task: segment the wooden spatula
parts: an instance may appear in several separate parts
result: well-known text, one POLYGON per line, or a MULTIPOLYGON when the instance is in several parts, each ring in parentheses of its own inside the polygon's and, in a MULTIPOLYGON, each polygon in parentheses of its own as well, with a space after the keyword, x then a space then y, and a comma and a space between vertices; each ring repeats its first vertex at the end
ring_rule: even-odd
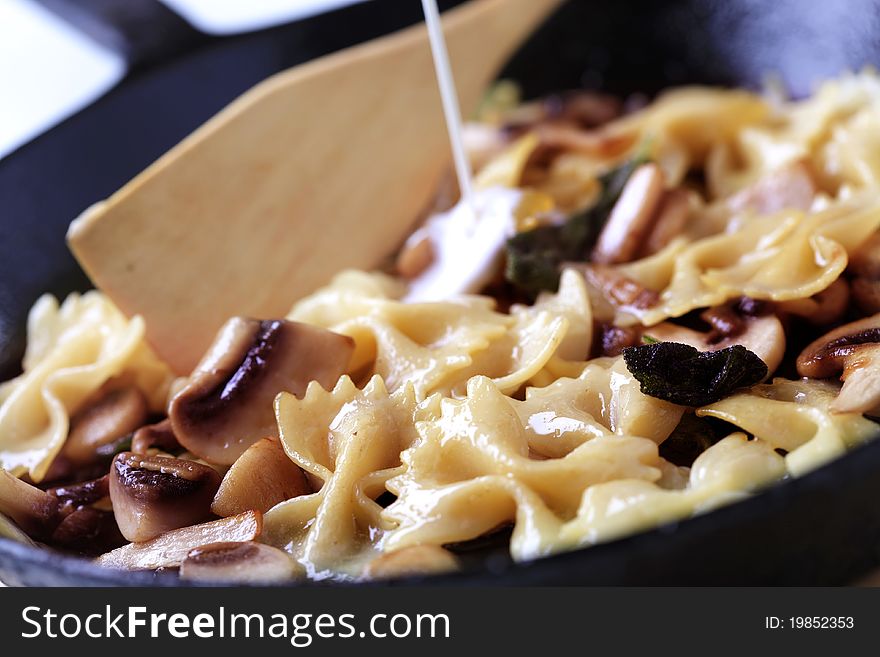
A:
MULTIPOLYGON (((425 26, 420 25, 277 74, 243 95, 104 202, 94 205, 71 224, 68 242, 87 274, 127 314, 145 317, 150 342, 178 373, 189 373, 223 322, 234 314, 265 318, 285 315, 294 301, 323 284, 344 267, 372 268, 402 242, 449 163, 449 147, 425 26)), ((561 0, 475 0, 444 14, 444 27, 463 111, 470 111, 505 59, 561 0)))

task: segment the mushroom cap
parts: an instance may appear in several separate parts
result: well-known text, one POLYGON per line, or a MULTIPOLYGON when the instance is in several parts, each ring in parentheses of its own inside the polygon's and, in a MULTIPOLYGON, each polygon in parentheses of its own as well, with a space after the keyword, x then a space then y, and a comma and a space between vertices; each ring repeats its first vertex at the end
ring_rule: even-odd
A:
POLYGON ((249 542, 221 542, 201 546, 189 552, 186 559, 181 563, 180 574, 182 579, 201 581, 221 581, 245 583, 271 583, 303 575, 303 569, 289 554, 271 546, 251 541, 249 542))
POLYGON ((859 354, 880 344, 880 313, 872 316, 838 327, 815 340, 806 347, 797 358, 797 371, 801 376, 813 378, 827 378, 837 375, 847 367, 847 362, 859 354))
POLYGON ((125 451, 116 457, 111 465, 109 490, 115 516, 120 530, 127 540, 138 542, 146 541, 170 530, 194 524, 209 517, 211 502, 220 484, 220 476, 213 468, 196 462, 166 457, 141 455, 125 451))
POLYGON ((287 391, 301 398, 310 382, 315 381, 329 390, 347 369, 355 345, 351 338, 305 324, 283 320, 261 321, 237 317, 230 320, 223 326, 214 342, 183 387, 169 403, 169 416, 173 432, 183 447, 209 462, 230 465, 253 443, 266 436, 277 436, 273 402, 280 392, 287 391))
POLYGON ((142 393, 135 387, 128 387, 108 391, 92 404, 81 411, 71 420, 71 429, 63 448, 62 455, 76 465, 88 463, 96 459, 96 450, 100 447, 131 433, 143 424, 148 415, 147 401, 142 393))

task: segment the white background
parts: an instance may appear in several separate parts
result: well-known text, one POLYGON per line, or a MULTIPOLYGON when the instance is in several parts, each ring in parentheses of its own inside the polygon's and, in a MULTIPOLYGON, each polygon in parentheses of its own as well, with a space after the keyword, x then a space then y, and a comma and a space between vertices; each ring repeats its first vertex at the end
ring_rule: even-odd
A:
MULTIPOLYGON (((125 75, 125 62, 119 55, 99 45, 70 26, 65 21, 32 0, 0 0, 0 158, 86 105, 114 86, 125 75)), ((260 29, 363 0, 161 0, 182 15, 200 30, 215 34, 228 34, 260 29)))

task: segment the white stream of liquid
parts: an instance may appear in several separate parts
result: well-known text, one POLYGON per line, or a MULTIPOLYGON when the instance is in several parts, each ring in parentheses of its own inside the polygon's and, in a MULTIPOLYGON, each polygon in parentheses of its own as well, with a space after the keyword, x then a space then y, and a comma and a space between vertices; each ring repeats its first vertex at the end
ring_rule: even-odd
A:
POLYGON ((438 83, 458 181, 461 194, 462 204, 472 208, 472 190, 471 173, 463 142, 461 112, 450 64, 438 8, 436 0, 422 0, 423 9, 427 26, 438 83))

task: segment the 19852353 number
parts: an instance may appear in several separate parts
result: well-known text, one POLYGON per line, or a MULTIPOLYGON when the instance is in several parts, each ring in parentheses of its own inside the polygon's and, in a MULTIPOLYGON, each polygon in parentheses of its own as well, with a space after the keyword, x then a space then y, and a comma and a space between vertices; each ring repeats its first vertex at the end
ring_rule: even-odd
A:
POLYGON ((786 619, 774 616, 765 616, 765 629, 854 629, 854 617, 848 616, 792 616, 786 619))

